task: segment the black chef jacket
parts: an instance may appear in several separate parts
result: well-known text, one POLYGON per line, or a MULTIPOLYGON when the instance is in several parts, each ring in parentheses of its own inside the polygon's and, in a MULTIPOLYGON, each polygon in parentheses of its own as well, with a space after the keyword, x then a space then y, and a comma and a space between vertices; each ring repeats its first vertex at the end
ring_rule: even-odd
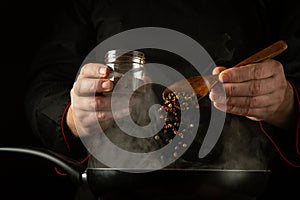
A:
MULTIPOLYGON (((45 38, 45 42, 38 51, 32 66, 29 80, 30 80, 25 103, 27 118, 35 135, 42 141, 45 147, 78 159, 83 159, 86 154, 80 140, 73 138, 65 125, 65 115, 70 102, 70 90, 76 78, 77 73, 83 61, 90 51, 107 38, 126 30, 144 27, 157 27, 168 28, 182 33, 189 36, 203 46, 217 65, 230 67, 257 51, 278 40, 284 39, 288 44, 288 49, 282 54, 276 58, 283 64, 287 78, 293 86, 295 94, 295 102, 299 106, 300 78, 300 16, 299 11, 300 5, 297 1, 265 0, 223 1, 207 0, 195 1, 171 0, 153 1, 155 0, 140 1, 132 0, 128 1, 108 0, 74 0, 59 12, 54 23, 48 25, 53 27, 52 32, 45 38)), ((298 157, 296 147, 299 131, 299 124, 294 124, 290 132, 261 122, 256 122, 240 117, 228 115, 224 129, 236 130, 232 121, 236 120, 242 123, 250 136, 244 146, 233 150, 234 152, 243 151, 250 157, 257 156, 254 152, 257 147, 267 145, 260 152, 279 151, 284 159, 296 164, 298 157)), ((188 67, 182 69, 180 61, 169 60, 165 54, 149 52, 147 59, 167 64, 188 73, 184 75, 189 76, 193 75, 193 71, 189 72, 188 67)), ((225 131, 220 141, 226 141, 226 135, 231 135, 225 131)), ((191 153, 188 157, 193 157, 193 148, 191 153)))

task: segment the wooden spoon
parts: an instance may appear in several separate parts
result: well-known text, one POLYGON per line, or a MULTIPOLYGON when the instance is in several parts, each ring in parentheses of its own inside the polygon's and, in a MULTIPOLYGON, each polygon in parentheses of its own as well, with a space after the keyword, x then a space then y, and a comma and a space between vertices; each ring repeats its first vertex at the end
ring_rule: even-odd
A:
MULTIPOLYGON (((211 75, 207 76, 194 76, 174 83, 165 89, 162 94, 162 97, 165 101, 167 98, 169 93, 174 92, 181 92, 188 91, 192 88, 193 88, 195 93, 198 95, 198 99, 200 99, 207 95, 211 89, 218 81, 218 75, 211 75)), ((238 67, 249 64, 260 62, 274 57, 278 55, 284 51, 286 48, 287 50, 287 45, 285 41, 281 40, 280 40, 260 51, 245 59, 239 63, 232 67, 238 67)))

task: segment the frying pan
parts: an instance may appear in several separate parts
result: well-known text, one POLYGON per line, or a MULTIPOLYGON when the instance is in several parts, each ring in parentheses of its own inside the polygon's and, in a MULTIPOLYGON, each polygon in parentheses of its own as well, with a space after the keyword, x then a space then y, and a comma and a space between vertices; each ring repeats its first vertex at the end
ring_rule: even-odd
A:
POLYGON ((254 199, 262 193, 267 184, 270 171, 266 170, 232 170, 210 169, 169 169, 167 168, 145 173, 136 173, 136 168, 134 173, 125 172, 121 169, 107 168, 88 169, 86 171, 90 187, 94 194, 101 196, 108 196, 114 193, 118 193, 120 197, 125 195, 134 195, 138 199, 154 199, 164 197, 164 199, 226 199, 254 199))
POLYGON ((254 199, 258 196, 263 193, 267 185, 271 171, 269 170, 236 170, 214 169, 190 169, 166 168, 144 173, 142 169, 139 172, 136 168, 131 174, 130 169, 110 168, 85 168, 80 163, 62 155, 42 148, 30 147, 2 147, 0 150, 0 155, 9 155, 10 157, 27 156, 36 157, 51 163, 62 171, 67 174, 72 183, 78 187, 77 199, 93 200, 100 196, 100 200, 121 199, 170 199, 174 200, 179 199, 228 199, 232 200, 237 199, 254 199))

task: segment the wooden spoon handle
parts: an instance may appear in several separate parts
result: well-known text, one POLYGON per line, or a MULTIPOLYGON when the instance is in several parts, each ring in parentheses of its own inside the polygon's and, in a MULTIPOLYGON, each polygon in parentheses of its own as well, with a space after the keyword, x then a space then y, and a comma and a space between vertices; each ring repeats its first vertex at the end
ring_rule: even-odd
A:
MULTIPOLYGON (((247 58, 243 60, 234 66, 232 67, 238 67, 249 64, 257 63, 268 59, 273 58, 281 53, 286 50, 288 46, 286 42, 282 40, 280 40, 276 42, 254 54, 247 58)), ((212 75, 214 76, 209 76, 203 77, 207 86, 209 90, 218 82, 218 75, 212 75)))
MULTIPOLYGON (((177 91, 187 91, 190 87, 189 88, 190 84, 194 90, 201 98, 205 96, 209 91, 218 81, 218 75, 211 75, 207 76, 193 76, 187 79, 189 83, 188 85, 185 79, 174 83, 164 90, 162 94, 162 95, 165 100, 166 95, 173 90, 177 89, 177 91)), ((263 61, 267 59, 273 58, 283 52, 288 47, 285 41, 281 40, 280 40, 254 54, 240 62, 234 66, 232 67, 237 67, 245 65, 259 62, 263 61)))
POLYGON ((285 41, 281 40, 280 40, 276 42, 262 50, 254 54, 240 62, 233 67, 238 67, 244 65, 260 62, 267 59, 272 58, 278 55, 284 51, 288 46, 285 41))

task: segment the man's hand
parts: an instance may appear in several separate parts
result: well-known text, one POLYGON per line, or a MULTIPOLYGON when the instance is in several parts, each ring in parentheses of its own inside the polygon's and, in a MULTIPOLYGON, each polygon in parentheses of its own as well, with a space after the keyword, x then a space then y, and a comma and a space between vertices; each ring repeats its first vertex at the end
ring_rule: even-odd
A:
MULTIPOLYGON (((76 136, 84 136, 99 132, 99 124, 102 130, 107 129, 112 122, 113 117, 112 113, 111 108, 111 95, 108 93, 111 92, 113 88, 113 83, 107 78, 110 72, 108 67, 104 65, 96 63, 90 63, 83 66, 70 92, 71 98, 71 105, 68 111, 66 121, 68 126, 72 132, 76 136)), ((128 114, 128 108, 119 109, 118 116, 113 116, 115 117, 121 117, 128 114)))
POLYGON ((248 117, 253 120, 261 121, 262 120, 279 127, 284 128, 288 128, 295 116, 294 101, 294 96, 292 87, 286 79, 283 69, 282 63, 272 59, 270 59, 263 62, 239 67, 226 69, 221 67, 215 68, 213 74, 219 74, 219 80, 223 85, 226 95, 220 96, 220 87, 213 87, 209 96, 216 108, 225 112, 248 117))

